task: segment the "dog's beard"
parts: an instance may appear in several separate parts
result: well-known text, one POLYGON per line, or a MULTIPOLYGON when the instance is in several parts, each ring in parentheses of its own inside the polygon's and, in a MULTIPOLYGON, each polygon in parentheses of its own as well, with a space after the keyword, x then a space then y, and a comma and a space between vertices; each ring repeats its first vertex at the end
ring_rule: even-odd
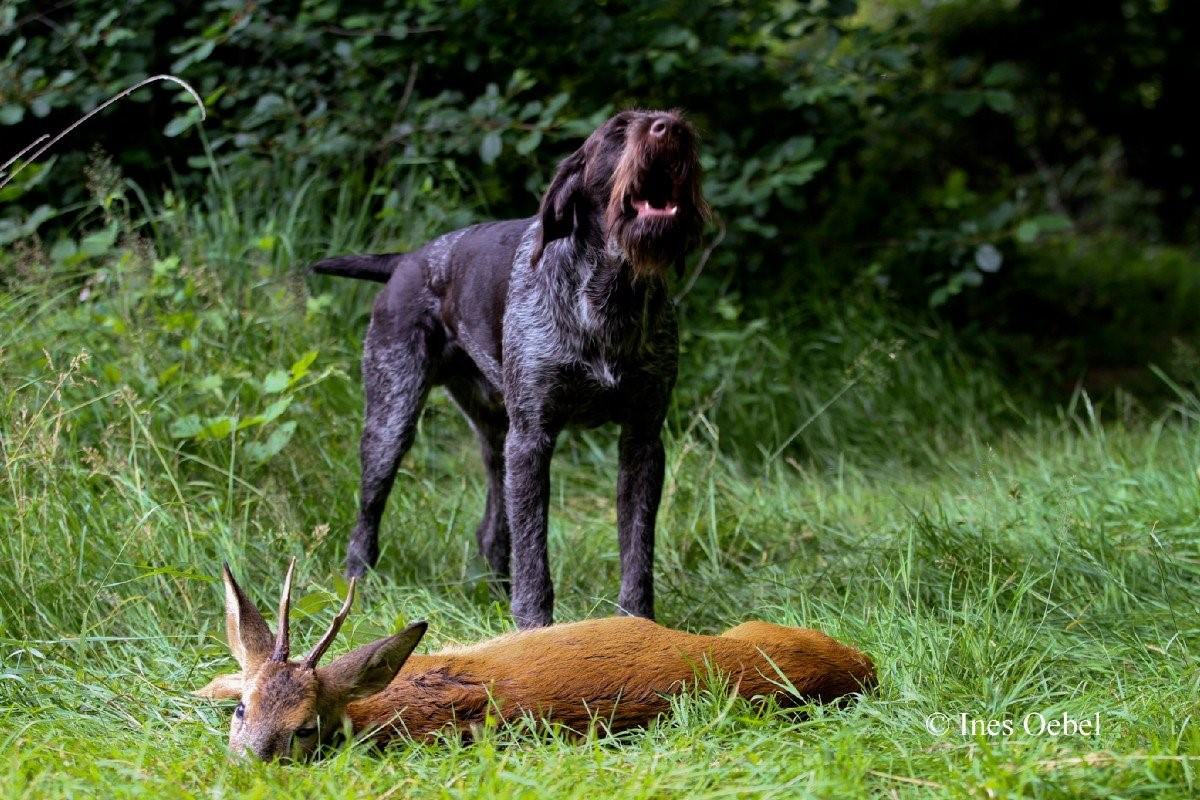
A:
POLYGON ((629 263, 635 274, 641 277, 655 277, 663 275, 669 268, 679 262, 694 245, 694 241, 698 239, 699 225, 689 225, 682 220, 648 220, 635 218, 622 220, 610 235, 610 240, 629 263))
POLYGON ((707 209, 699 188, 699 166, 694 148, 691 144, 653 147, 647 145, 644 133, 631 132, 613 174, 609 203, 605 213, 606 231, 610 247, 619 251, 631 265, 636 275, 643 277, 660 276, 670 267, 679 262, 698 241, 707 209))

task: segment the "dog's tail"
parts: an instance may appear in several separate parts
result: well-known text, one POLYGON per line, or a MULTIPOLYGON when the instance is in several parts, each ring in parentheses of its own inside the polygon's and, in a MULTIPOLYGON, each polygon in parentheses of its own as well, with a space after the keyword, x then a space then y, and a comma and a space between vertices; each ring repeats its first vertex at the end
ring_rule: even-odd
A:
POLYGON ((385 283, 389 280, 404 254, 394 253, 392 254, 340 256, 321 260, 310 266, 309 270, 315 273, 385 283))

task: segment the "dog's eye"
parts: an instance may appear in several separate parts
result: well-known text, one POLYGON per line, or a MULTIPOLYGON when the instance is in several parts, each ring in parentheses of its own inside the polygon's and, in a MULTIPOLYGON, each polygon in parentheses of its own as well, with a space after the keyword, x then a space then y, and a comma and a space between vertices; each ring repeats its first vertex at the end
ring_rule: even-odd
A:
POLYGON ((245 708, 243 703, 239 703, 236 707, 234 711, 234 718, 240 721, 244 718, 245 708))
POLYGON ((630 122, 628 115, 624 114, 619 114, 611 119, 607 128, 607 132, 609 136, 615 137, 619 135, 623 137, 630 122))

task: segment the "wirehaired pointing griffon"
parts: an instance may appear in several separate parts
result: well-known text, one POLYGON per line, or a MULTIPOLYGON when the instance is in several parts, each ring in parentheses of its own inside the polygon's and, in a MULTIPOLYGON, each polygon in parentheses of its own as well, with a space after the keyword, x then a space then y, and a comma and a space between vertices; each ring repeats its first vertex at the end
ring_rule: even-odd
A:
POLYGON ((549 466, 559 432, 568 425, 594 426, 613 421, 621 426, 617 496, 618 534, 622 575, 618 606, 624 614, 653 618, 652 568, 655 520, 663 482, 664 459, 661 432, 677 370, 677 326, 665 276, 696 244, 708 210, 701 193, 696 133, 677 111, 624 111, 608 120, 559 166, 536 217, 480 224, 446 234, 409 253, 330 258, 312 266, 315 272, 387 283, 375 303, 365 341, 362 367, 367 409, 361 443, 361 494, 359 515, 348 546, 346 574, 359 577, 378 560, 378 525, 400 461, 413 441, 418 417, 430 387, 442 384, 476 430, 488 476, 486 508, 476 538, 491 569, 503 582, 511 576, 512 613, 522 629, 550 624, 554 596, 546 554, 549 466))
POLYGON ((868 656, 817 631, 751 620, 716 636, 702 636, 669 629, 648 620, 624 617, 591 620, 514 633, 471 646, 429 655, 411 655, 427 628, 424 621, 350 652, 321 667, 319 663, 348 614, 353 600, 354 579, 342 609, 313 650, 297 661, 289 658, 288 614, 292 567, 285 580, 275 635, 225 567, 226 636, 241 672, 219 676, 195 693, 206 698, 239 700, 231 722, 229 745, 234 754, 250 753, 261 759, 307 756, 345 730, 381 743, 398 736, 426 739, 448 732, 469 739, 489 716, 504 722, 531 717, 584 733, 595 720, 610 732, 645 725, 670 709, 670 699, 710 672, 744 698, 775 698, 784 705, 811 700, 827 702, 874 687, 875 669, 868 656))

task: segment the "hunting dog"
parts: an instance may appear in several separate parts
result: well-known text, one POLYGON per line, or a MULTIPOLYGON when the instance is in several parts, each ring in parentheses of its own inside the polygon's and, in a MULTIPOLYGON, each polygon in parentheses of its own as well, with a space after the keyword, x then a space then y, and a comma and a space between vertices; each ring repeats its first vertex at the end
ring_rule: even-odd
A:
POLYGON ((697 244, 708 210, 701 192, 696 133, 677 111, 628 111, 613 115, 560 164, 535 217, 479 224, 446 234, 409 253, 336 257, 312 265, 315 272, 387 283, 376 299, 365 340, 362 364, 366 406, 362 439, 360 512, 348 546, 346 574, 358 577, 378 562, 378 526, 401 459, 412 443, 418 418, 430 386, 443 385, 476 431, 488 477, 486 508, 476 535, 481 551, 498 579, 511 582, 511 609, 519 628, 542 627, 552 622, 553 591, 547 556, 548 470, 558 434, 567 425, 595 426, 614 421, 621 426, 617 496, 618 534, 622 575, 618 604, 622 613, 653 618, 653 534, 665 470, 661 431, 677 372, 677 325, 665 275, 697 244))

